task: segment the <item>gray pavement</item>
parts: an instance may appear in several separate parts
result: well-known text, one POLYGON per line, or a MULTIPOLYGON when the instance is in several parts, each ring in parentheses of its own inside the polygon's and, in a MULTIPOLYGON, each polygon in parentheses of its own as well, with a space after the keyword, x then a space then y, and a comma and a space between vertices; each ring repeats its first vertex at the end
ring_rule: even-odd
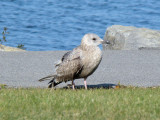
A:
MULTIPOLYGON (((88 85, 93 86, 103 86, 117 84, 119 83, 123 85, 128 85, 144 87, 160 86, 160 50, 150 50, 128 51, 123 51, 117 50, 108 51, 103 51, 103 58, 101 63, 97 70, 90 76, 87 80, 88 85)), ((54 73, 54 62, 61 58, 66 51, 51 51, 43 52, 29 51, 27 52, 0 52, 0 83, 8 85, 10 87, 44 87, 44 88, 48 86, 47 81, 43 82, 40 82, 37 80, 48 75, 54 73)), ((74 81, 78 85, 83 85, 83 79, 79 79, 74 81)), ((57 87, 61 87, 65 86, 71 82, 69 82, 58 85, 57 87)))

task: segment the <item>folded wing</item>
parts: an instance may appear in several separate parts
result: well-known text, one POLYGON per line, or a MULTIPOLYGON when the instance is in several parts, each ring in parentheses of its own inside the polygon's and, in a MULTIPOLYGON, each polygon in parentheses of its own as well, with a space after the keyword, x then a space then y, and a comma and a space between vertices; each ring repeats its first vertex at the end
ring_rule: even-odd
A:
POLYGON ((68 52, 63 56, 61 61, 62 61, 61 63, 56 65, 56 80, 59 82, 72 80, 79 75, 82 70, 83 66, 82 60, 81 59, 81 55, 82 53, 80 48, 79 47, 75 49, 73 49, 73 51, 68 52))

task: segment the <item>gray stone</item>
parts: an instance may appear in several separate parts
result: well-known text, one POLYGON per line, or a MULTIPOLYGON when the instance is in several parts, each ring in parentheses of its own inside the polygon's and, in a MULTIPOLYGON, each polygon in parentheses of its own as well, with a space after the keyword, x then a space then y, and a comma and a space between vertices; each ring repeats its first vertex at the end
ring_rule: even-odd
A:
POLYGON ((130 26, 113 25, 113 26, 107 28, 104 38, 105 42, 106 40, 110 41, 111 44, 109 45, 103 45, 103 49, 120 50, 137 50, 148 49, 146 50, 155 49, 160 49, 160 31, 153 30, 145 28, 138 28, 130 26))

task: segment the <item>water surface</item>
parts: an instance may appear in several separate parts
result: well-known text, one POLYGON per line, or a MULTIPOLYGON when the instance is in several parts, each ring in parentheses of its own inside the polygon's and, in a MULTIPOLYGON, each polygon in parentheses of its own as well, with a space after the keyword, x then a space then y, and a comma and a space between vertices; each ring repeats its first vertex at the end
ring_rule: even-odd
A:
MULTIPOLYGON (((70 50, 79 45, 82 37, 86 33, 94 33, 98 34, 102 39, 104 35, 106 28, 112 25, 120 25, 142 27, 158 30, 160 25, 160 0, 134 0, 130 1, 126 0, 98 0, 94 1, 90 0, 78 0, 80 1, 72 0, 0 0, 0 29, 2 32, 3 27, 7 27, 10 33, 7 37, 7 42, 5 45, 13 46, 14 48, 18 44, 24 44, 28 51, 37 51, 60 50, 70 50)), ((0 36, 2 39, 2 34, 0 36)))

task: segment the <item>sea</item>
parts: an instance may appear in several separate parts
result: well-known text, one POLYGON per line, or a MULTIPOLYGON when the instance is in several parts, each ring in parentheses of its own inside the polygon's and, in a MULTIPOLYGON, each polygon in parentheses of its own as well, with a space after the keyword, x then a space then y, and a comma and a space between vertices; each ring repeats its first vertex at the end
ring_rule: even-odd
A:
POLYGON ((0 39, 2 39, 2 33, 5 26, 10 34, 6 34, 6 38, 7 42, 2 43, 9 46, 15 47, 19 44, 23 44, 27 51, 43 51, 66 50, 71 50, 75 47, 79 45, 84 34, 89 33, 94 33, 98 35, 103 38, 106 30, 109 26, 116 25, 133 26, 138 27, 142 27, 156 30, 160 30, 160 0, 106 0, 0 0, 0 39))

